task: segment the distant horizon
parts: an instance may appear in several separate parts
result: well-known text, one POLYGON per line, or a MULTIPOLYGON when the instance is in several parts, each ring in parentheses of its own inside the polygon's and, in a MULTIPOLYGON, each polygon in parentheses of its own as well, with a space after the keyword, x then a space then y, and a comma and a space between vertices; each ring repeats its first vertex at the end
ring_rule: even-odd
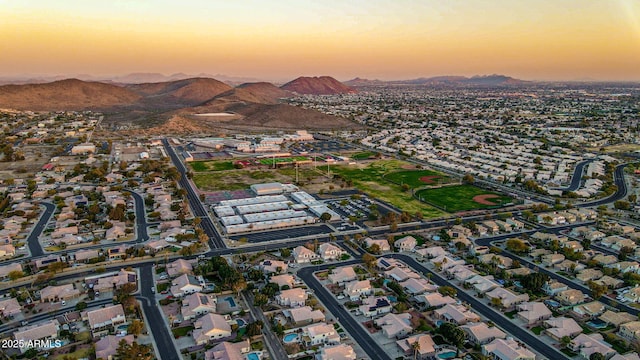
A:
MULTIPOLYGON (((523 81, 535 83, 556 82, 588 82, 605 83, 609 82, 626 83, 640 83, 640 78, 636 79, 623 80, 609 79, 602 79, 586 77, 571 79, 531 79, 523 78, 504 73, 480 74, 466 75, 468 74, 450 74, 422 75, 413 77, 403 78, 365 77, 356 75, 349 77, 339 77, 326 73, 310 75, 309 74, 299 75, 288 78, 274 78, 250 76, 205 72, 193 73, 179 72, 166 73, 149 71, 147 72, 128 72, 117 74, 99 74, 97 75, 88 73, 80 74, 46 74, 42 73, 26 74, 0 74, 0 80, 9 81, 17 81, 42 80, 50 82, 68 79, 77 79, 85 81, 111 81, 118 78, 123 78, 134 75, 156 75, 170 78, 181 74, 181 79, 204 77, 220 80, 219 78, 229 81, 236 82, 246 81, 247 82, 256 82, 285 83, 301 77, 311 77, 330 76, 341 82, 345 82, 356 79, 387 82, 434 78, 437 77, 463 77, 470 78, 474 77, 499 76, 504 76, 523 81)), ((160 81, 173 81, 169 79, 160 81)))
POLYGON ((243 77, 266 79, 279 82, 299 76, 328 74, 338 79, 358 78, 394 80, 454 74, 466 76, 501 73, 519 79, 537 81, 572 81, 589 78, 599 81, 640 81, 640 0, 528 0, 516 1, 494 0, 469 0, 454 2, 431 0, 400 0, 392 2, 380 0, 346 2, 337 0, 318 2, 239 0, 186 0, 179 2, 164 0, 91 1, 75 0, 38 0, 20 1, 0 0, 4 17, 0 25, 0 68, 5 75, 24 74, 96 74, 100 76, 141 72, 237 74, 243 77))

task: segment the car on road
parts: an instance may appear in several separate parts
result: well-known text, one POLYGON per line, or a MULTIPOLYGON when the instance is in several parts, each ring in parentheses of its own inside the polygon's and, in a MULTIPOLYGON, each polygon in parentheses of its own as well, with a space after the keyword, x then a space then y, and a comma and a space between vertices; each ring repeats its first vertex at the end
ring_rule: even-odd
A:
POLYGON ((154 293, 154 295, 156 291, 155 287, 152 286, 151 289, 152 293, 154 293))

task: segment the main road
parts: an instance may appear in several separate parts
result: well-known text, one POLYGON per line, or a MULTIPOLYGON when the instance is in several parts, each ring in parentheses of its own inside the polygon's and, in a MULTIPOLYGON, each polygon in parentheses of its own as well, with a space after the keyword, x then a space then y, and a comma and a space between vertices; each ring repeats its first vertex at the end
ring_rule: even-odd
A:
POLYGON ((194 189, 188 177, 188 172, 185 166, 179 158, 172 146, 169 143, 168 139, 164 138, 163 141, 165 148, 173 163, 178 170, 181 176, 178 184, 187 191, 187 197, 189 201, 189 204, 195 216, 201 218, 201 223, 200 225, 210 239, 210 244, 211 248, 225 248, 226 246, 222 238, 216 229, 207 211, 200 200, 199 196, 194 189))
POLYGON ((419 263, 413 258, 404 254, 392 254, 387 256, 393 258, 403 261, 415 270, 422 272, 424 274, 428 273, 432 274, 431 280, 440 286, 453 286, 458 288, 457 297, 461 300, 471 305, 475 311, 476 311, 522 341, 542 355, 549 359, 570 359, 557 349, 542 341, 532 333, 512 321, 496 310, 483 303, 479 300, 440 275, 439 273, 435 272, 419 263))
POLYGON ((148 325, 158 350, 159 358, 163 360, 180 360, 182 359, 175 346, 173 341, 173 337, 170 333, 155 298, 155 293, 151 290, 154 286, 153 273, 153 267, 150 263, 140 266, 140 295, 136 297, 142 302, 142 308, 146 317, 148 325))
MULTIPOLYGON (((377 342, 373 341, 371 337, 361 324, 340 304, 337 301, 317 279, 313 274, 318 271, 325 270, 336 264, 327 264, 317 266, 301 268, 296 274, 313 290, 315 295, 322 303, 336 318, 345 329, 372 360, 392 360, 389 356, 377 342)), ((351 265, 360 263, 359 259, 346 262, 341 262, 339 266, 351 265)))

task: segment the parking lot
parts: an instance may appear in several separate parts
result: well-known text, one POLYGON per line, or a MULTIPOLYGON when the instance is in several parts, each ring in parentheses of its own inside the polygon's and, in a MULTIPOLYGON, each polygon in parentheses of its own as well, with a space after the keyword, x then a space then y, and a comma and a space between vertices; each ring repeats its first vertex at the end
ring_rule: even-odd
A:
POLYGON ((304 143, 294 144, 289 147, 290 152, 295 153, 338 153, 346 151, 353 151, 355 148, 347 144, 337 143, 339 142, 328 140, 330 141, 317 141, 304 143))
MULTIPOLYGON (((384 215, 390 211, 386 207, 382 206, 374 200, 371 199, 366 196, 361 196, 359 199, 347 198, 331 200, 326 203, 337 213, 342 217, 346 219, 351 217, 355 217, 356 221, 367 220, 372 210, 372 205, 375 204, 380 215, 384 215)), ((340 231, 349 230, 349 229, 336 228, 340 231)))

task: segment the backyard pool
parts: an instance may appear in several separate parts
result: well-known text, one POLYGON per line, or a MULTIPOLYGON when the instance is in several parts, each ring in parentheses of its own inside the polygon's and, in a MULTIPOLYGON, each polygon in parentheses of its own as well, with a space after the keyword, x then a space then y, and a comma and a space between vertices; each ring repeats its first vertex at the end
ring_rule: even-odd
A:
POLYGON ((128 330, 128 326, 130 325, 127 324, 122 324, 124 325, 120 325, 116 328, 117 332, 123 331, 127 331, 128 330))
POLYGON ((397 298, 396 296, 388 295, 387 297, 389 301, 393 303, 396 302, 397 302, 397 298))
POLYGON ((435 323, 436 327, 441 327, 439 326, 444 323, 443 322, 442 320, 436 320, 435 323))
POLYGON ((247 360, 260 360, 261 356, 261 352, 250 352, 252 353, 248 353, 246 357, 247 360))
POLYGON ((246 325, 246 323, 243 319, 239 318, 240 319, 236 319, 236 323, 238 327, 242 327, 246 325))
POLYGON ((298 335, 294 333, 290 333, 290 334, 285 335, 283 339, 284 343, 292 343, 297 341, 298 339, 298 335))
POLYGON ((595 319, 588 321, 586 324, 592 328, 597 329, 603 329, 607 327, 607 322, 598 319, 595 319))
POLYGON ((442 352, 437 354, 438 358, 443 359, 450 359, 456 357, 456 351, 445 351, 447 352, 442 352))
POLYGON ((231 308, 232 307, 236 307, 236 304, 234 299, 232 298, 234 297, 229 296, 230 297, 226 297, 224 300, 228 302, 231 308))

